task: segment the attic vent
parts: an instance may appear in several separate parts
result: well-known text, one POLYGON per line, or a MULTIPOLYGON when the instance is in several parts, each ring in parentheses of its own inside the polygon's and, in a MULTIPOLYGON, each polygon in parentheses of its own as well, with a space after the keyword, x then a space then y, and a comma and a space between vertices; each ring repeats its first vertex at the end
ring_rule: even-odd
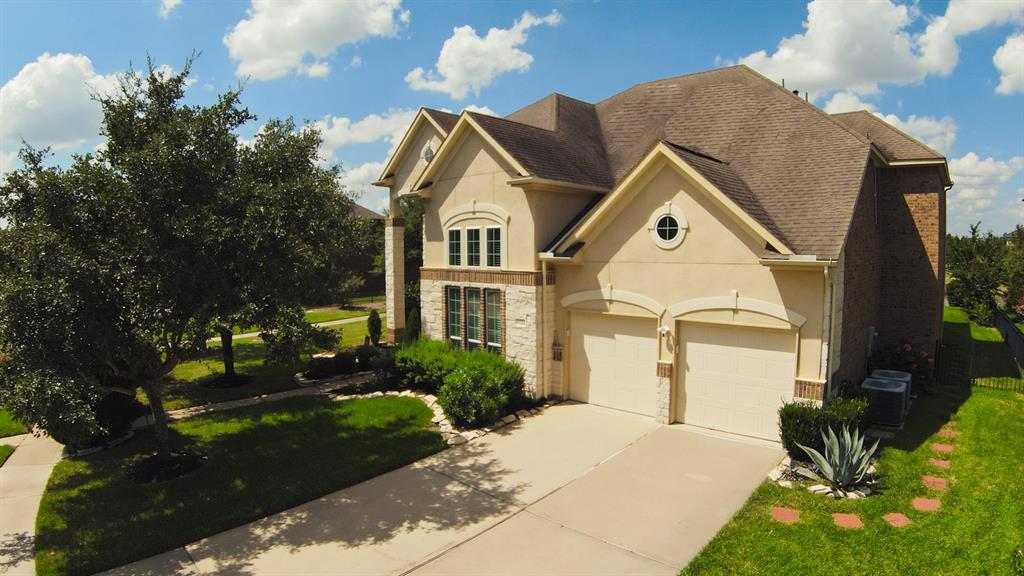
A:
POLYGON ((426 163, 430 163, 434 157, 435 153, 432 149, 430 145, 428 144, 423 151, 423 155, 422 156, 426 163))

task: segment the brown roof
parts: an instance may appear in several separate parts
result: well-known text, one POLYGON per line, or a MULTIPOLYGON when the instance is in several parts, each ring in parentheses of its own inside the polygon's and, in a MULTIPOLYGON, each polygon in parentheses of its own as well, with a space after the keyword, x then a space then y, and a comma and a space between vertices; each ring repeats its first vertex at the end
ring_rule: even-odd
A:
POLYGON ((832 117, 851 129, 869 140, 891 161, 914 160, 936 160, 945 159, 942 154, 899 130, 869 111, 865 110, 845 113, 833 114, 832 117))
POLYGON ((429 115, 432 119, 440 125, 446 134, 451 132, 460 117, 458 115, 434 109, 424 107, 423 111, 429 115))
POLYGON ((365 207, 355 202, 352 206, 352 214, 358 218, 367 219, 383 219, 384 216, 365 207))

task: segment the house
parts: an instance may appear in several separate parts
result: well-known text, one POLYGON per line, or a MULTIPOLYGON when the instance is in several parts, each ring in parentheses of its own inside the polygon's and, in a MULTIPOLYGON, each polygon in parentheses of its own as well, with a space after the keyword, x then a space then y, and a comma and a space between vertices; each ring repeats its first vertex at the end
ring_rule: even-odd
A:
MULTIPOLYGON (((662 422, 678 422, 776 440, 778 407, 793 398, 826 400, 842 381, 864 377, 870 352, 906 339, 930 351, 941 336, 946 192, 951 185, 945 157, 867 112, 830 115, 743 65, 638 84, 595 104, 554 93, 503 118, 465 111, 460 116, 422 108, 384 170, 378 184, 389 188, 393 215, 401 198, 415 196, 424 202, 424 244, 420 286, 423 333, 468 348, 487 348, 523 365, 532 395, 567 398, 645 415, 662 422)), ((387 330, 393 340, 404 320, 403 221, 386 220, 387 330)))

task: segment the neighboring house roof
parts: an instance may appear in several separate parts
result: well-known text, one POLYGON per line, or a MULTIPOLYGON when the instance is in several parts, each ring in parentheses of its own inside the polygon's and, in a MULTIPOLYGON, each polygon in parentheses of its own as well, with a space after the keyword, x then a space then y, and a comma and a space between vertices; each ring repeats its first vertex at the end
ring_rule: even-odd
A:
POLYGON ((352 214, 359 218, 366 219, 384 219, 384 216, 361 205, 355 202, 352 207, 352 214))
MULTIPOLYGON (((450 137, 465 130, 479 130, 518 171, 522 183, 529 177, 604 192, 620 185, 655 145, 663 143, 794 253, 837 259, 843 246, 866 169, 873 153, 882 155, 884 161, 927 159, 944 163, 942 156, 868 113, 830 115, 746 66, 741 65, 639 84, 593 105, 559 94, 551 94, 503 118, 465 111, 457 122, 451 114, 424 109, 439 124, 445 122, 450 137)), ((426 188, 441 165, 435 160, 424 172, 414 189, 426 188)), ((457 147, 454 138, 447 138, 442 148, 445 154, 457 147)), ((571 230, 571 225, 548 244, 553 249, 571 230)), ((594 210, 593 206, 573 219, 578 223, 594 210)))
POLYGON ((928 160, 944 160, 944 156, 938 152, 894 127, 867 110, 844 113, 833 114, 832 117, 869 140, 891 161, 928 160))

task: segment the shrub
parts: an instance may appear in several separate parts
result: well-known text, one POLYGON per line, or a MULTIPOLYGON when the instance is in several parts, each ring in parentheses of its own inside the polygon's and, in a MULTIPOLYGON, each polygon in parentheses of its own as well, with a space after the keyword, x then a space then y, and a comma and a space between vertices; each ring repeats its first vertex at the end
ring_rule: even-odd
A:
POLYGON ((438 401, 454 424, 461 426, 477 427, 491 424, 522 398, 524 378, 522 368, 496 355, 483 351, 475 351, 461 355, 458 359, 459 368, 446 376, 438 394, 438 401))
POLYGON ((373 359, 380 355, 380 350, 376 347, 372 345, 364 345, 359 346, 355 349, 355 353, 360 371, 370 370, 373 359))
POLYGON ((421 330, 419 309, 416 307, 411 307, 407 316, 403 339, 404 342, 412 342, 419 339, 421 330))
POLYGON ((335 375, 334 358, 323 356, 321 357, 315 357, 310 360, 308 369, 306 375, 311 378, 316 379, 328 378, 335 375))
POLYGON ((335 374, 342 374, 344 375, 356 373, 357 369, 357 357, 355 352, 351 350, 344 350, 336 353, 333 358, 333 369, 335 374))
POLYGON ((977 324, 985 326, 992 326, 994 323, 994 314, 990 304, 986 302, 975 302, 966 310, 969 317, 977 323, 977 324))
POLYGON ((866 399, 837 397, 824 407, 819 407, 812 402, 800 401, 785 404, 779 409, 781 441, 791 457, 801 460, 805 459, 805 454, 799 445, 804 445, 819 451, 825 450, 821 435, 829 428, 838 428, 846 426, 860 430, 865 428, 869 403, 866 399))
POLYGON ((391 348, 379 350, 379 355, 371 359, 369 363, 369 367, 374 373, 374 381, 379 386, 391 386, 397 378, 397 374, 395 364, 395 350, 391 348))
POLYGON ((444 381, 444 377, 456 369, 456 356, 461 352, 446 342, 424 339, 418 339, 401 346, 395 354, 395 370, 403 386, 432 392, 436 392, 444 381))
POLYGON ((367 320, 367 328, 370 339, 374 346, 379 345, 382 334, 382 324, 380 316, 377 310, 373 308, 367 320))
POLYGON ((111 439, 120 438, 130 431, 132 422, 137 418, 148 413, 147 408, 132 395, 114 391, 102 398, 95 408, 96 420, 103 431, 100 437, 104 439, 111 439))

